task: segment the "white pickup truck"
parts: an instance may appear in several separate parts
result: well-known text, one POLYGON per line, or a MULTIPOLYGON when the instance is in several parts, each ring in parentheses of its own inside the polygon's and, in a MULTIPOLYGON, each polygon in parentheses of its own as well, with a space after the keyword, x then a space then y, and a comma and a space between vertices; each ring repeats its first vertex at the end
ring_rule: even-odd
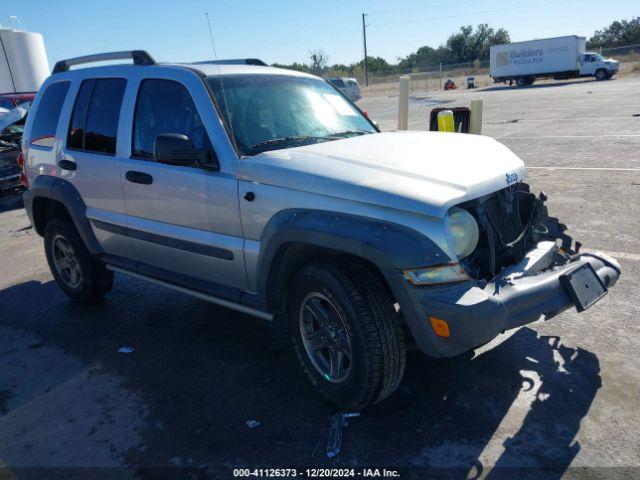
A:
POLYGON ((586 52, 586 38, 577 36, 565 36, 553 38, 528 41, 494 46, 490 47, 490 76, 497 82, 513 81, 520 87, 530 85, 538 78, 564 79, 582 77, 593 76, 598 80, 610 79, 619 70, 619 63, 612 59, 606 59, 599 53, 586 52))

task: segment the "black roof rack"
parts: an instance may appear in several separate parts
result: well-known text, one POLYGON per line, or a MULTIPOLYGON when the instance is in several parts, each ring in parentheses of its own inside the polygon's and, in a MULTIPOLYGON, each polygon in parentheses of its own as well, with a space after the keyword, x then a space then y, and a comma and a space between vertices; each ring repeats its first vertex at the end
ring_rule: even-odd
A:
POLYGON ((231 65, 245 65, 264 66, 268 66, 265 62, 259 59, 255 58, 248 58, 244 59, 236 59, 216 60, 212 60, 193 62, 193 64, 208 64, 231 65))
POLYGON ((73 66, 82 64, 106 61, 128 59, 133 60, 134 65, 154 65, 157 63, 149 53, 143 50, 133 50, 131 51, 109 52, 84 56, 58 61, 55 65, 52 74, 54 74, 69 71, 70 67, 73 66))

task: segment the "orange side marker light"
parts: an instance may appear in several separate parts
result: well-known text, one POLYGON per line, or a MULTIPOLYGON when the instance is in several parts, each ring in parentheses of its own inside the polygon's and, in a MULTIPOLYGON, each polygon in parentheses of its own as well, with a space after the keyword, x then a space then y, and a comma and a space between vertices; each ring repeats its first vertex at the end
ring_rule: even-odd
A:
POLYGON ((436 335, 441 337, 448 338, 450 337, 450 332, 448 324, 445 320, 439 319, 435 317, 428 317, 432 328, 436 335))

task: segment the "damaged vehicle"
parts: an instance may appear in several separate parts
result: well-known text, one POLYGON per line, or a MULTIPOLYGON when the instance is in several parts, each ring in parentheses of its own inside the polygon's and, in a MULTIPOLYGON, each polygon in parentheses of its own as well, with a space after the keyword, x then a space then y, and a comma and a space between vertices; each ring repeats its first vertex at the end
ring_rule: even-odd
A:
MULTIPOLYGON (((157 64, 147 52, 134 50, 60 61, 39 92, 27 121, 23 145, 24 171, 29 187, 23 198, 35 230, 44 237, 44 248, 53 276, 62 290, 75 301, 87 302, 102 298, 112 287, 115 273, 131 276, 286 326, 302 368, 316 390, 341 409, 356 410, 388 397, 399 385, 405 368, 406 343, 412 339, 427 356, 450 357, 474 350, 505 331, 542 319, 549 319, 570 308, 584 311, 604 296, 621 275, 617 261, 603 254, 582 253, 561 222, 547 214, 544 194, 534 195, 524 181, 527 171, 522 161, 504 145, 484 136, 429 132, 381 132, 357 107, 326 82, 311 75, 252 64, 157 64), (72 65, 130 58, 134 64, 70 69, 72 65)), ((250 321, 228 315, 226 321, 250 321)))
POLYGON ((22 167, 19 163, 19 156, 26 117, 35 94, 0 95, 0 198, 7 195, 23 191, 26 186, 22 180, 22 167))

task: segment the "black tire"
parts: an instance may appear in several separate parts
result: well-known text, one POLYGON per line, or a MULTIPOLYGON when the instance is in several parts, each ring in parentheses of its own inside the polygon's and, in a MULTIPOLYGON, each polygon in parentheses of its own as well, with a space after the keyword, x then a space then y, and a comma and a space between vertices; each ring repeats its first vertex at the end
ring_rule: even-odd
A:
POLYGON ((595 73, 594 77, 595 75, 596 80, 601 81, 606 80, 607 78, 607 74, 606 70, 602 69, 598 69, 595 73))
MULTIPOLYGON (((345 262, 337 263, 316 261, 305 266, 294 278, 290 285, 290 293, 287 308, 290 332, 297 356, 309 379, 319 393, 336 406, 344 410, 358 410, 384 399, 396 390, 403 376, 406 358, 404 336, 399 315, 394 308, 394 303, 388 291, 374 274, 356 262, 345 262), (351 356, 348 361, 349 370, 340 378, 340 368, 334 377, 324 374, 314 361, 305 344, 302 331, 307 313, 307 304, 315 301, 324 302, 328 301, 326 309, 334 308, 344 327, 340 329, 344 336, 343 347, 347 341, 351 356)), ((341 334, 331 335, 328 342, 335 341, 341 334)), ((329 357, 334 358, 329 347, 329 357)))
POLYGON ((518 79, 517 77, 516 83, 518 87, 523 87, 527 85, 527 79, 524 77, 519 77, 518 79))
POLYGON ((44 241, 45 252, 50 269, 58 285, 68 297, 81 303, 89 303, 99 300, 112 289, 114 279, 113 272, 106 269, 104 265, 94 260, 89 253, 73 225, 62 220, 53 219, 48 222, 45 230, 44 241), (62 268, 58 266, 62 264, 69 265, 69 268, 62 268), (69 255, 64 255, 62 246, 69 255))

